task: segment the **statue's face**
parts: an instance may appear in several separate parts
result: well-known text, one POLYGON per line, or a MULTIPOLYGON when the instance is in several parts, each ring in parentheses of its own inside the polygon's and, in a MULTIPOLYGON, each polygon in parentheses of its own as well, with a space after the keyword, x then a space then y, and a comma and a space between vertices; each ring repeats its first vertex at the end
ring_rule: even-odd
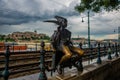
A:
POLYGON ((67 27, 67 23, 66 21, 63 25, 63 28, 66 28, 67 27))
POLYGON ((65 27, 67 27, 67 22, 65 22, 65 27))

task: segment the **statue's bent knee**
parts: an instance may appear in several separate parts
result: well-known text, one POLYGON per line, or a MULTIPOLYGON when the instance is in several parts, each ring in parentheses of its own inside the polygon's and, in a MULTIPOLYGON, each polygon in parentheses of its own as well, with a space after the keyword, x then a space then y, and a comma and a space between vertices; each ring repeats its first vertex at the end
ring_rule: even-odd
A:
POLYGON ((63 45, 63 50, 64 54, 68 57, 71 57, 72 54, 68 46, 63 45))
POLYGON ((85 52, 81 49, 76 47, 72 47, 72 50, 75 52, 80 56, 82 56, 84 53, 85 52))

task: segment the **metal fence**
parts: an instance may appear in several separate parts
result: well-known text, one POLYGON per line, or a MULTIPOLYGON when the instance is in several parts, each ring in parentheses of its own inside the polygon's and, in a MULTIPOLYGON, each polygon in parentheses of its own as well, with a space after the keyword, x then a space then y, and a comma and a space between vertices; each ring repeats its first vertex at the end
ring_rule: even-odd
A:
MULTIPOLYGON (((21 73, 31 71, 36 70, 41 73, 40 74, 40 75, 38 79, 39 80, 46 80, 47 78, 46 74, 45 73, 45 65, 51 65, 52 59, 52 57, 53 51, 46 51, 44 47, 45 47, 45 43, 43 41, 40 45, 39 43, 39 51, 37 46, 36 49, 36 50, 18 51, 10 50, 10 45, 6 45, 5 48, 6 50, 4 52, 0 52, 0 78, 3 78, 4 80, 8 80, 9 76, 10 76, 21 73), (41 46, 41 50, 40 48, 41 46)), ((118 45, 117 43, 114 45, 109 44, 109 46, 104 45, 103 48, 102 46, 101 48, 99 43, 97 48, 92 48, 92 46, 89 50, 89 48, 85 48, 84 50, 85 52, 82 58, 82 61, 88 61, 88 63, 94 59, 96 58, 98 60, 96 61, 99 65, 100 64, 102 63, 101 56, 107 56, 110 61, 112 58, 112 54, 116 57, 118 57, 120 53, 120 45, 118 45)), ((37 43, 35 46, 38 45, 37 43)))

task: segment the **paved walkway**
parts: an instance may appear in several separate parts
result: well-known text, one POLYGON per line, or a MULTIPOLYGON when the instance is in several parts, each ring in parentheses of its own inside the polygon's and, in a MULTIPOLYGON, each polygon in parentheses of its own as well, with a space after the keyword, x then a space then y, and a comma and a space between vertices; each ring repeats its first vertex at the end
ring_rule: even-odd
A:
MULTIPOLYGON (((39 73, 34 74, 25 76, 12 79, 9 80, 38 80, 39 76, 39 73)), ((67 68, 63 69, 66 71, 63 73, 68 74, 68 72, 70 76, 74 76, 75 73, 76 75, 77 70, 74 66, 72 69, 67 68)), ((96 63, 97 59, 98 58, 94 59, 91 61, 87 61, 83 62, 83 67, 84 67, 90 64, 96 63)), ((48 80, 49 80, 49 79, 52 80, 51 78, 55 77, 55 76, 59 74, 57 72, 53 73, 53 76, 51 76, 51 72, 47 72, 46 70, 46 76, 47 74, 48 80)), ((102 61, 107 59, 107 56, 104 57, 104 56, 100 59, 102 59, 102 61)), ((112 57, 115 57, 115 54, 112 54, 112 57)))
MULTIPOLYGON (((37 73, 35 74, 29 75, 16 78, 12 79, 9 80, 38 80, 39 76, 39 73, 37 73)), ((71 68, 73 69, 65 68, 65 72, 63 73, 68 74, 67 72, 71 72, 70 73, 72 77, 76 71, 77 71, 75 67, 71 68)), ((51 72, 47 72, 46 70, 46 76, 47 74, 48 80, 49 80, 49 79, 52 80, 51 78, 55 77, 55 76, 59 74, 57 72, 53 73, 53 76, 51 76, 51 72)))

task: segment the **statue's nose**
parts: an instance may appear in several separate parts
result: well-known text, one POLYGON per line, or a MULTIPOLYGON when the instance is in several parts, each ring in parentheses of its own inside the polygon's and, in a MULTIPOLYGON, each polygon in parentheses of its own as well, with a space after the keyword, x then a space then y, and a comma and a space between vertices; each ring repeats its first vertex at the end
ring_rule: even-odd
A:
POLYGON ((59 22, 54 20, 46 20, 42 22, 47 22, 54 23, 58 25, 59 25, 59 22))

